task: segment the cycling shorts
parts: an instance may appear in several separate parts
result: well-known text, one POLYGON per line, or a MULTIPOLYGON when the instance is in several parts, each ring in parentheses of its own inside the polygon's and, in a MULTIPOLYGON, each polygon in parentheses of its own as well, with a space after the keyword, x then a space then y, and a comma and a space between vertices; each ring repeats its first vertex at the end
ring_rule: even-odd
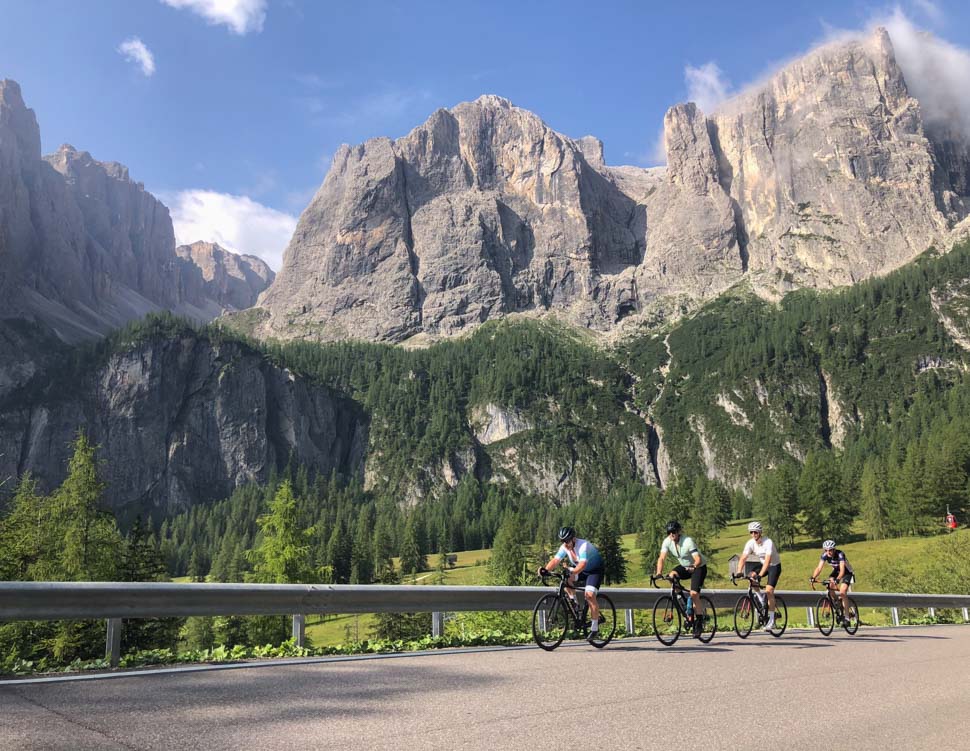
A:
POLYGON ((855 583, 855 578, 853 572, 847 572, 842 578, 838 578, 837 573, 833 573, 830 577, 830 579, 834 580, 839 584, 844 584, 851 585, 855 583))
POLYGON ((703 585, 706 579, 707 573, 707 565, 706 564, 694 568, 693 572, 688 571, 686 567, 679 565, 673 569, 681 580, 690 579, 690 591, 700 592, 703 585))
POLYGON ((597 592, 601 584, 603 576, 602 569, 581 572, 577 578, 577 587, 584 586, 586 592, 597 592))
MULTIPOLYGON (((768 567, 766 574, 762 582, 772 587, 776 587, 781 574, 782 567, 780 563, 768 567)), ((763 565, 760 561, 745 562, 745 574, 749 576, 752 573, 760 573, 763 565)))

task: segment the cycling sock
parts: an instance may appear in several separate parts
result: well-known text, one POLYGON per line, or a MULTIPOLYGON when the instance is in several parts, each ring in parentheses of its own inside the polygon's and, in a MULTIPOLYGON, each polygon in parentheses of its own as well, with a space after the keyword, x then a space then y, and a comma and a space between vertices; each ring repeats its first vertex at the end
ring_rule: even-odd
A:
POLYGON ((599 619, 597 618, 598 619, 593 619, 591 623, 591 632, 594 633, 598 633, 599 619))

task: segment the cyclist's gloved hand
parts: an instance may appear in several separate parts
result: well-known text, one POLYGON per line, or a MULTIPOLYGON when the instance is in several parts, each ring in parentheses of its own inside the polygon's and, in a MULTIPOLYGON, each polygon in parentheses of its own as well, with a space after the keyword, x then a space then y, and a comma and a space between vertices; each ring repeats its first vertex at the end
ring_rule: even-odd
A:
POLYGON ((542 577, 548 576, 550 572, 544 567, 540 567, 538 570, 538 575, 542 577))

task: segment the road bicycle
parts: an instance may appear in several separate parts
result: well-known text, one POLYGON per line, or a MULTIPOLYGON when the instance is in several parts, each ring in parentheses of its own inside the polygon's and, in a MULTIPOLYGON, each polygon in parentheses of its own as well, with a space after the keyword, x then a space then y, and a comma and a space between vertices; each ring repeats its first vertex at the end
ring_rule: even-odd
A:
MULTIPOLYGON (((666 576, 651 576, 650 579, 654 587, 659 589, 658 580, 663 579, 671 582, 671 593, 660 596, 654 606, 652 620, 655 635, 660 642, 667 646, 673 645, 684 631, 694 631, 695 619, 692 603, 688 604, 690 599, 689 591, 684 588, 678 577, 666 576)), ((698 630, 693 635, 703 643, 710 642, 717 630, 716 612, 710 599, 704 595, 699 596, 704 606, 705 615, 701 617, 698 630)))
MULTIPOLYGON (((836 586, 830 578, 824 582, 827 591, 825 595, 819 598, 814 608, 816 625, 822 634, 826 636, 831 634, 836 624, 841 624, 849 635, 855 635, 860 625, 858 606, 852 597, 847 597, 849 608, 848 619, 844 615, 842 602, 836 586)), ((810 578, 811 587, 815 591, 815 583, 822 583, 814 578, 810 578)))
POLYGON ((570 630, 579 637, 584 638, 594 647, 603 648, 612 640, 616 631, 616 611, 612 600, 601 592, 597 593, 596 600, 600 613, 598 631, 594 633, 589 630, 591 625, 587 616, 588 604, 584 597, 579 602, 568 594, 567 590, 576 591, 582 588, 582 575, 575 586, 569 583, 570 574, 565 571, 559 573, 548 572, 540 577, 545 587, 548 578, 559 578, 558 593, 543 595, 536 604, 533 611, 532 628, 533 638, 538 646, 547 651, 552 651, 560 645, 570 630))
MULTIPOLYGON (((767 596, 763 591, 760 582, 749 576, 740 573, 731 575, 732 585, 737 586, 737 579, 748 579, 748 592, 740 597, 737 601, 734 610, 734 629, 738 636, 743 639, 749 636, 755 625, 756 616, 758 629, 767 626, 769 619, 767 596)), ((780 637, 785 631, 787 627, 787 607, 781 595, 775 594, 775 615, 774 624, 770 632, 774 637, 780 637)))

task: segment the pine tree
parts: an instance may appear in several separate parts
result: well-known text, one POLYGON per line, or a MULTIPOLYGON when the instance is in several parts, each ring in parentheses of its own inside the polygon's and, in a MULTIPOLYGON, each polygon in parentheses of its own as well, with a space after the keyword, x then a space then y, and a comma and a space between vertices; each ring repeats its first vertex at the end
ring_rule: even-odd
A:
POLYGON ((488 569, 491 583, 498 586, 513 586, 523 584, 528 576, 527 571, 530 558, 528 542, 524 533, 524 527, 518 515, 508 512, 503 518, 495 537, 488 569))
POLYGON ((102 506, 102 495, 105 487, 100 475, 94 447, 83 433, 79 433, 74 444, 74 453, 69 463, 68 475, 53 497, 57 535, 63 544, 57 564, 59 570, 55 580, 80 581, 112 580, 116 578, 122 542, 113 514, 102 506))
POLYGON ((799 503, 803 512, 803 525, 806 533, 816 539, 835 538, 844 538, 854 517, 853 506, 843 490, 842 479, 835 456, 830 451, 815 451, 807 456, 798 481, 798 491, 799 503))
POLYGON ((312 567, 310 553, 310 541, 311 533, 301 527, 297 512, 297 500, 293 494, 291 482, 287 479, 279 487, 270 505, 268 514, 260 517, 257 522, 263 536, 258 546, 250 552, 249 557, 253 564, 253 571, 249 579, 256 582, 277 583, 306 583, 316 581, 316 573, 312 567))
POLYGON ((412 512, 408 517, 405 526, 400 558, 400 565, 402 574, 412 576, 427 568, 427 561, 421 550, 418 537, 418 532, 416 520, 416 515, 412 512))
POLYGON ((870 540, 879 540, 887 537, 891 534, 887 481, 880 461, 876 457, 871 457, 865 462, 860 485, 860 515, 866 531, 866 537, 870 540))
POLYGON ((619 584, 627 581, 627 563, 623 551, 620 537, 611 524, 607 516, 603 516, 601 522, 595 532, 594 541, 602 556, 604 569, 604 583, 609 584, 619 584))
POLYGON ((786 462, 778 467, 762 473, 755 482, 752 492, 752 514, 763 523, 765 532, 778 546, 793 545, 797 527, 797 516, 799 511, 798 490, 798 469, 792 464, 786 462))

